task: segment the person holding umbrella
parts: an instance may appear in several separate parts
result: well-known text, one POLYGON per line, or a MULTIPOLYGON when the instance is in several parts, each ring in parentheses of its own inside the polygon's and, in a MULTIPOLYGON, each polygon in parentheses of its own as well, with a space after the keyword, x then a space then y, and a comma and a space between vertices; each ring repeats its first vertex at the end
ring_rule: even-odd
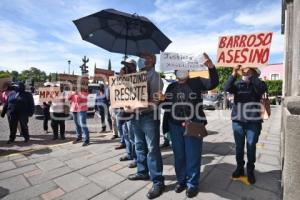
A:
POLYGON ((164 178, 162 174, 163 170, 163 166, 161 153, 159 144, 160 136, 160 123, 159 116, 157 116, 157 106, 156 106, 159 102, 155 97, 157 93, 161 93, 163 86, 163 82, 159 74, 155 70, 156 58, 155 54, 143 52, 145 53, 140 53, 138 64, 139 70, 147 72, 148 100, 150 107, 136 110, 136 114, 139 115, 132 121, 133 129, 134 127, 137 162, 137 173, 129 175, 128 178, 130 180, 148 180, 150 175, 151 180, 154 184, 147 194, 148 199, 152 199, 158 197, 162 194, 165 188, 164 182, 164 178))

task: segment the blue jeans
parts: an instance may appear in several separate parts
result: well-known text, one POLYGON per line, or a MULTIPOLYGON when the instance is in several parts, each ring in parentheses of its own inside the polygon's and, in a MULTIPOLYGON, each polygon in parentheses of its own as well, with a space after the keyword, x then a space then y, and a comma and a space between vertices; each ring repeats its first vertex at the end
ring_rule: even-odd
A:
POLYGON ((135 143, 134 128, 133 130, 132 120, 128 120, 130 121, 126 121, 123 125, 123 130, 124 138, 126 145, 126 150, 127 156, 131 159, 136 160, 135 143))
POLYGON ((76 129, 76 133, 77 139, 81 139, 82 137, 82 132, 84 136, 84 142, 89 142, 89 132, 86 121, 87 117, 87 113, 84 111, 80 112, 73 112, 73 118, 75 123, 76 129))
POLYGON ((178 124, 173 123, 169 121, 170 135, 171 135, 172 147, 174 153, 175 163, 175 169, 177 182, 181 185, 187 185, 187 187, 197 187, 199 184, 200 172, 202 153, 202 148, 203 140, 195 137, 184 136, 185 128, 178 124))
POLYGON ((247 167, 248 170, 254 170, 255 165, 254 164, 256 160, 256 145, 258 141, 262 126, 261 122, 240 122, 234 121, 233 120, 232 125, 236 147, 236 160, 238 167, 243 167, 245 163, 244 159, 244 155, 245 139, 247 140, 247 156, 248 160, 247 167))
POLYGON ((133 119, 132 124, 134 128, 136 150, 137 160, 137 174, 148 174, 150 171, 150 177, 154 184, 159 185, 164 184, 164 177, 162 176, 163 170, 163 166, 159 143, 160 137, 160 133, 159 129, 160 121, 158 120, 154 120, 154 116, 153 113, 143 114, 139 115, 139 119, 133 119))

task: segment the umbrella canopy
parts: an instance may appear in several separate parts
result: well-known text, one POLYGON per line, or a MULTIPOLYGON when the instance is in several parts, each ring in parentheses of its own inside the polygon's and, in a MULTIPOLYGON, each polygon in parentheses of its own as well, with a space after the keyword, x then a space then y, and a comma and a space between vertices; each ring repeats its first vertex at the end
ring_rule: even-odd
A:
POLYGON ((156 54, 160 53, 160 51, 164 51, 171 42, 171 40, 165 35, 149 20, 145 17, 139 16, 135 14, 130 14, 111 9, 106 9, 85 17, 73 21, 81 35, 82 39, 98 46, 111 52, 128 54, 131 55, 137 55, 141 52, 148 52, 156 54))

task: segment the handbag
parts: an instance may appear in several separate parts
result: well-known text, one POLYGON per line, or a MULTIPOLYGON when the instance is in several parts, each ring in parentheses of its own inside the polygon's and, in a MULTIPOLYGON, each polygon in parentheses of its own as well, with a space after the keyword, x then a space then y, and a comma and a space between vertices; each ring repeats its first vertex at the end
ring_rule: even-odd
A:
POLYGON ((186 120, 185 123, 185 127, 186 129, 184 135, 186 136, 190 136, 194 137, 203 138, 207 136, 208 134, 204 124, 200 122, 193 122, 189 120, 186 120))
POLYGON ((271 110, 270 101, 268 97, 268 94, 266 93, 264 93, 260 101, 261 107, 261 118, 264 120, 269 119, 269 118, 271 114, 271 110))

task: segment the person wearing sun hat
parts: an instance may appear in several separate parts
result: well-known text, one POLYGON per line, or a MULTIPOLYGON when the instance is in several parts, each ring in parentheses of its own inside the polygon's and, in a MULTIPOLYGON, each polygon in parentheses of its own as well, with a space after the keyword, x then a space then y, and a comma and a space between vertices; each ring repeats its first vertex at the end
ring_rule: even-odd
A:
POLYGON ((247 170, 248 182, 253 185, 256 181, 254 171, 255 167, 256 155, 256 147, 262 127, 262 121, 260 110, 261 105, 260 102, 263 94, 267 91, 267 87, 265 83, 259 79, 261 73, 259 69, 257 68, 242 67, 239 65, 235 67, 234 66, 232 74, 227 81, 224 86, 224 90, 234 95, 234 101, 231 115, 233 132, 236 146, 236 157, 237 167, 235 171, 233 172, 232 177, 237 178, 244 175, 244 164, 245 166, 244 154, 245 138, 247 142, 247 156, 248 160, 247 165, 247 170), (242 76, 242 80, 237 80, 238 75, 242 76))

